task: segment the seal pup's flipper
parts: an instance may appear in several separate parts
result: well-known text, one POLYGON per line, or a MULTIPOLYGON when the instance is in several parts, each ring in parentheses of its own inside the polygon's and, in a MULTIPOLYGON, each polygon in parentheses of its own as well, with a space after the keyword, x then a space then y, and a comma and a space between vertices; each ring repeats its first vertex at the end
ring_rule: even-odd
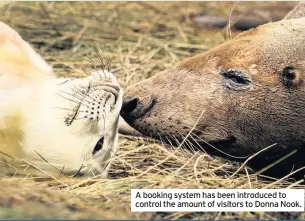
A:
POLYGON ((17 32, 7 25, 1 22, 0 23, 0 89, 12 88, 17 87, 26 83, 30 80, 38 80, 45 77, 53 75, 52 69, 32 48, 27 42, 25 42, 17 32))

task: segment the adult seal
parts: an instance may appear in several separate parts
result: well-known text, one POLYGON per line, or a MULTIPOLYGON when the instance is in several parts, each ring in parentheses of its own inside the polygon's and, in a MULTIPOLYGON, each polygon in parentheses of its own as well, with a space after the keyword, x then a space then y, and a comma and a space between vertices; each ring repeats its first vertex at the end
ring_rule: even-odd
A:
POLYGON ((268 175, 280 177, 294 171, 296 177, 302 177, 305 173, 301 168, 305 166, 305 133, 304 129, 305 121, 305 18, 298 18, 266 24, 242 33, 235 38, 212 49, 183 61, 178 65, 141 82, 128 87, 125 92, 121 114, 127 123, 144 135, 159 139, 170 144, 179 145, 186 137, 185 146, 191 146, 206 151, 211 154, 238 161, 244 161, 250 156, 256 153, 261 152, 247 163, 253 168, 259 170, 275 162, 281 161, 266 171, 268 175))
POLYGON ((63 78, 56 78, 51 68, 15 31, 5 24, 0 23, 0 144, 1 156, 8 160, 12 158, 21 159, 45 171, 52 171, 70 175, 81 174, 105 177, 111 161, 118 147, 118 130, 119 112, 121 108, 123 92, 113 74, 105 70, 99 70, 87 77, 79 79, 63 78))

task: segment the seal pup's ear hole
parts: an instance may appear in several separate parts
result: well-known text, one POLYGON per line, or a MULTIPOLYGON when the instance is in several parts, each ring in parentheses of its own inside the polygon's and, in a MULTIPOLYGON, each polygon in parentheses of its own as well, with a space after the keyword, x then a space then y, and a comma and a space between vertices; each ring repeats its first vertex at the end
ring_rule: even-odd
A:
POLYGON ((301 76, 300 71, 295 68, 292 66, 286 66, 282 71, 282 79, 283 83, 287 88, 296 87, 303 83, 303 80, 301 80, 301 76))

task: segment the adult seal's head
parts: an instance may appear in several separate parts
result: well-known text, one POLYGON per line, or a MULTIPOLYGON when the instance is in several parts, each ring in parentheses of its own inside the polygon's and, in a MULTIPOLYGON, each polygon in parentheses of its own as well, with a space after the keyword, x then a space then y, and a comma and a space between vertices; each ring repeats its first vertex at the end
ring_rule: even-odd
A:
POLYGON ((273 175, 283 175, 305 165, 304 157, 305 134, 304 130, 305 120, 305 18, 270 23, 248 31, 225 43, 206 52, 185 60, 177 66, 129 87, 126 91, 121 114, 128 123, 142 134, 173 144, 179 143, 188 135, 186 146, 192 144, 213 154, 236 160, 243 160, 247 157, 273 144, 278 144, 264 151, 249 162, 252 167, 260 169, 286 156, 296 148, 299 152, 289 157, 267 171, 273 175))
POLYGON ((0 150, 3 156, 9 156, 24 159, 31 164, 43 170, 49 171, 62 172, 69 175, 80 174, 106 176, 112 158, 118 147, 118 130, 119 112, 121 108, 123 92, 113 74, 105 70, 98 70, 87 78, 78 79, 64 78, 56 78, 51 69, 17 33, 5 24, 0 23, 1 30, 0 39, 0 150))

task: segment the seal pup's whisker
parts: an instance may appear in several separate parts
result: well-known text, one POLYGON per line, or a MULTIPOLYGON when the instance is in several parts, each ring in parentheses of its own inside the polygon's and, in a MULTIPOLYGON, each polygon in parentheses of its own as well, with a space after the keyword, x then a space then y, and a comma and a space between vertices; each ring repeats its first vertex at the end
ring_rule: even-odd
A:
POLYGON ((95 70, 99 75, 99 76, 102 80, 102 76, 101 76, 99 71, 101 70, 99 69, 98 69, 96 65, 92 62, 91 58, 88 58, 90 57, 86 54, 84 55, 86 55, 88 60, 85 61, 87 61, 93 66, 95 70))
POLYGON ((85 54, 86 58, 87 56, 87 61, 94 67, 96 72, 98 73, 100 78, 103 79, 110 79, 110 75, 108 74, 107 73, 111 71, 111 60, 109 56, 108 55, 106 56, 101 55, 101 54, 97 47, 95 47, 89 46, 89 47, 94 53, 93 59, 94 58, 98 59, 97 60, 97 64, 94 63, 92 58, 89 57, 88 54, 85 54), (106 57, 106 64, 104 61, 104 57, 106 57), (101 75, 100 71, 102 71, 102 72, 104 76, 101 75), (98 64, 99 68, 97 66, 98 64))
MULTIPOLYGON (((91 102, 89 100, 85 99, 85 96, 82 98, 76 96, 76 95, 64 92, 61 93, 65 93, 64 94, 69 96, 76 99, 73 100, 76 102, 84 103, 82 102, 87 102, 87 104, 91 104, 91 102)), ((71 100, 73 99, 70 98, 64 97, 71 100)))
MULTIPOLYGON (((106 79, 105 71, 104 73, 104 68, 106 68, 106 63, 105 65, 104 60, 99 50, 95 47, 93 47, 93 52, 94 50, 97 59, 100 65, 102 65, 102 70, 104 74, 104 75, 106 79)), ((110 69, 108 65, 108 70, 106 71, 110 71, 110 69)))
POLYGON ((57 177, 58 179, 63 172, 64 172, 65 166, 64 164, 58 176, 57 177))
MULTIPOLYGON (((50 108, 60 109, 64 111, 73 111, 75 110, 67 108, 59 107, 52 107, 50 108)), ((78 111, 81 112, 86 112, 84 111, 78 111)))
POLYGON ((88 97, 90 99, 94 99, 94 95, 93 95, 91 91, 90 93, 90 86, 88 86, 88 89, 86 91, 79 89, 72 88, 72 92, 73 90, 74 94, 69 94, 72 96, 81 100, 85 98, 86 97, 88 97), (78 94, 81 97, 77 97, 78 94))
POLYGON ((66 97, 60 94, 61 92, 56 93, 63 98, 69 101, 73 102, 77 104, 81 104, 81 101, 69 98, 66 97))
POLYGON ((61 175, 62 174, 63 174, 67 177, 70 177, 65 173, 63 171, 64 167, 64 165, 62 169, 59 169, 50 163, 49 161, 36 151, 34 150, 38 156, 44 160, 44 161, 55 169, 59 171, 61 175))
POLYGON ((71 176, 73 178, 77 177, 80 173, 81 171, 84 167, 84 165, 82 164, 76 173, 71 176))

